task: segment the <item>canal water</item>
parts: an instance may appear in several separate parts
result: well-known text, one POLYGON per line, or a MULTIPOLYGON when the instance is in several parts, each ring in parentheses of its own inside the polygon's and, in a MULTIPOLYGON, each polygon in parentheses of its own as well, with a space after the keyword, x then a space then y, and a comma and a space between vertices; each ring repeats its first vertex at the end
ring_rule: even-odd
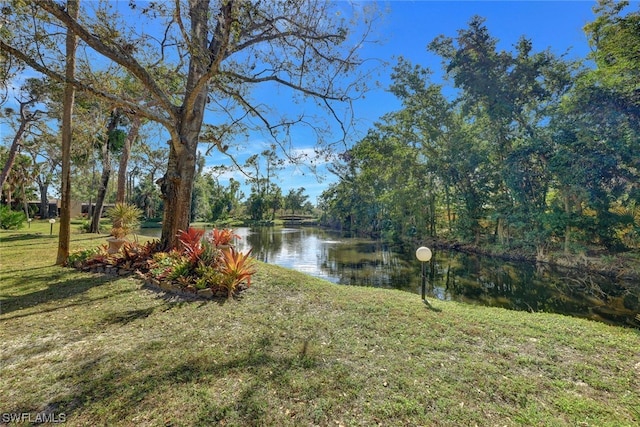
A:
MULTIPOLYGON (((556 268, 545 264, 517 263, 485 256, 471 255, 453 251, 434 251, 433 257, 427 268, 427 297, 532 312, 551 312, 586 318, 617 325, 640 327, 640 284, 622 280, 618 281, 598 274, 585 274, 577 270, 556 268)), ((415 257, 415 248, 406 251, 372 239, 348 237, 340 233, 312 227, 290 228, 263 227, 234 229, 240 237, 236 242, 236 247, 243 252, 253 248, 252 255, 259 260, 289 268, 339 284, 399 289, 418 294, 421 292, 421 264, 415 257)))

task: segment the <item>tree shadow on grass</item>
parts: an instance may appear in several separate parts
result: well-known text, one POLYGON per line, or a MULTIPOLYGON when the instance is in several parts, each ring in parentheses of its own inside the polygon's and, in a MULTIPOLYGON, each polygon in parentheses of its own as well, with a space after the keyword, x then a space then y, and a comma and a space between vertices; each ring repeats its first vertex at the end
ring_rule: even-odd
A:
MULTIPOLYGON (((194 295, 185 294, 185 293, 180 294, 166 291, 156 286, 145 283, 142 288, 155 294, 157 298, 163 300, 167 306, 165 312, 175 307, 180 307, 186 304, 198 304, 198 307, 206 306, 211 303, 215 303, 219 305, 223 305, 229 301, 229 299, 225 297, 204 298, 194 295)), ((234 299, 238 299, 242 298, 242 295, 238 296, 234 296, 234 299)))
POLYGON ((155 306, 150 308, 133 310, 128 310, 124 312, 120 312, 110 313, 105 316, 102 321, 104 323, 113 325, 114 324, 125 325, 139 319, 143 319, 149 317, 155 310, 155 306))
MULTIPOLYGON (((52 277, 51 275, 45 277, 52 281, 45 289, 40 289, 36 291, 16 296, 11 296, 0 301, 0 315, 7 314, 16 311, 29 308, 39 304, 65 300, 83 293, 92 288, 108 283, 115 279, 109 276, 87 277, 56 281, 65 276, 64 272, 61 273, 52 277)), ((34 275, 30 275, 23 280, 42 280, 42 278, 34 275)))
MULTIPOLYGON (((26 242, 23 244, 16 244, 10 245, 13 247, 30 246, 34 245, 33 240, 42 240, 48 243, 57 243, 58 236, 57 234, 53 234, 38 232, 33 233, 20 233, 5 235, 0 235, 0 244, 15 242, 26 242)), ((105 238, 110 236, 106 234, 87 234, 80 237, 74 237, 74 242, 97 240, 105 239, 105 238)))
MULTIPOLYGON (((81 301, 75 301, 69 304, 57 305, 54 307, 46 309, 40 309, 36 312, 27 312, 18 314, 18 309, 13 314, 0 319, 0 323, 2 320, 17 319, 37 314, 41 314, 52 313, 58 310, 81 306, 86 305, 95 305, 99 301, 109 299, 114 297, 114 294, 109 294, 96 298, 94 298, 81 301)), ((134 292, 138 289, 129 289, 127 290, 123 290, 118 292, 119 295, 130 292, 134 292)), ((0 309, 0 316, 4 312, 0 309)), ((0 308, 3 302, 4 301, 0 301, 0 308)))
MULTIPOLYGON (((159 392, 172 394, 172 390, 190 388, 197 396, 197 390, 213 387, 215 383, 240 377, 249 377, 249 381, 234 381, 239 393, 228 392, 229 400, 203 401, 195 407, 198 412, 189 415, 189 420, 180 420, 181 413, 175 412, 181 402, 173 400, 169 406, 174 412, 166 413, 162 422, 168 425, 177 425, 183 422, 196 425, 212 425, 229 417, 240 420, 243 425, 263 425, 261 421, 267 414, 263 400, 265 391, 280 388, 279 392, 284 396, 300 392, 299 386, 290 383, 289 375, 291 371, 302 371, 299 376, 308 376, 303 372, 318 370, 320 363, 312 357, 294 352, 285 355, 272 352, 272 337, 264 335, 256 338, 248 338, 242 347, 244 351, 237 358, 222 360, 212 360, 212 355, 185 351, 182 358, 174 353, 175 365, 168 363, 165 354, 167 343, 143 342, 116 360, 105 353, 84 362, 64 380, 70 385, 68 394, 45 405, 45 410, 66 414, 67 420, 74 413, 82 414, 86 409, 86 416, 91 418, 91 413, 97 410, 108 413, 108 419, 100 419, 106 424, 131 417, 139 413, 141 403, 153 404, 159 392), (164 360, 163 364, 158 365, 158 360, 164 360), (135 363, 127 363, 135 359, 135 363)), ((30 408, 32 412, 43 408, 30 408)), ((182 397, 179 391, 177 399, 182 397)))
POLYGON ((8 242, 31 240, 45 238, 49 238, 49 235, 45 235, 42 233, 38 232, 36 233, 17 234, 13 234, 6 236, 0 236, 0 244, 8 242))
POLYGON ((0 245, 4 245, 9 246, 12 248, 27 247, 37 245, 38 243, 34 241, 38 240, 44 245, 53 245, 57 242, 58 236, 40 233, 35 233, 31 234, 17 234, 6 236, 0 237, 0 245))
MULTIPOLYGON (((123 278, 119 276, 93 274, 93 276, 68 279, 64 279, 72 270, 58 269, 47 271, 52 266, 40 267, 42 268, 25 269, 23 275, 21 275, 20 282, 29 283, 38 290, 20 295, 7 297, 0 301, 0 315, 6 315, 10 313, 31 308, 39 304, 54 302, 59 302, 76 297, 91 289, 123 278)), ((188 304, 197 304, 202 307, 214 302, 221 305, 227 302, 226 298, 222 299, 204 300, 200 298, 168 293, 153 287, 143 286, 143 288, 153 292, 165 303, 164 312, 188 304)), ((115 316, 123 316, 125 317, 110 319, 115 323, 125 324, 137 318, 144 318, 152 313, 131 313, 124 315, 120 314, 115 316)), ((37 313, 53 312, 59 309, 85 304, 79 300, 69 304, 62 304, 55 307, 44 309, 39 309, 37 313)), ((29 316, 36 313, 29 312, 23 315, 13 315, 4 319, 29 316)), ((110 295, 99 299, 111 297, 110 295)))
POLYGON ((69 271, 52 265, 47 265, 45 266, 29 268, 24 268, 12 270, 3 270, 3 274, 8 276, 13 275, 13 277, 7 277, 18 285, 22 284, 28 284, 29 287, 41 287, 62 280, 69 275, 69 271), (18 272, 22 273, 18 276, 14 275, 18 272))
POLYGON ((29 267, 13 269, 11 270, 2 268, 2 274, 4 275, 8 275, 21 272, 25 273, 21 275, 21 278, 24 279, 25 275, 37 270, 48 269, 52 267, 51 265, 42 265, 44 266, 34 267, 29 267))
POLYGON ((424 303, 426 308, 435 312, 442 312, 442 309, 435 307, 427 300, 423 300, 423 304, 424 303))

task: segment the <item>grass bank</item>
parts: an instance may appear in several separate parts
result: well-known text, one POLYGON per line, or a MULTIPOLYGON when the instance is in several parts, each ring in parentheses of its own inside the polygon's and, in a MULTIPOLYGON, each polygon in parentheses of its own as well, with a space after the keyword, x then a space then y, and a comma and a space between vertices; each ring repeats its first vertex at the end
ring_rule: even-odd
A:
MULTIPOLYGON (((64 414, 67 425, 178 426, 184 425, 271 426, 373 426, 634 426, 640 423, 640 331, 551 314, 532 314, 434 300, 433 310, 420 303, 418 296, 400 291, 338 286, 295 272, 262 263, 251 287, 240 300, 229 302, 184 302, 144 288, 133 278, 109 278, 53 266, 58 239, 49 236, 49 224, 34 224, 27 230, 0 233, 0 379, 0 413, 64 414)), ((102 244, 104 237, 77 234, 71 239, 75 248, 102 244)))

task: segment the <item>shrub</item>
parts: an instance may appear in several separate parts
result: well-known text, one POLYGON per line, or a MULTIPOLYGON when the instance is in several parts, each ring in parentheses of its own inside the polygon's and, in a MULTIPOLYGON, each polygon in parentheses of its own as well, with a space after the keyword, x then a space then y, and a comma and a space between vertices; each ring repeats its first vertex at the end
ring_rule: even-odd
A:
POLYGON ((148 270, 152 257, 156 253, 160 250, 161 244, 160 240, 152 240, 154 241, 149 241, 144 244, 140 244, 135 242, 125 242, 119 255, 126 267, 131 270, 141 270, 145 271, 148 270))
POLYGON ((194 264, 198 261, 203 251, 202 238, 204 234, 204 230, 189 227, 187 231, 179 230, 177 236, 183 248, 183 252, 189 259, 194 264))
POLYGON ((21 228, 24 224, 26 217, 24 213, 19 211, 12 211, 9 206, 4 205, 0 207, 0 228, 7 230, 13 230, 21 228))
POLYGON ((76 251, 70 253, 67 259, 67 265, 73 266, 82 265, 86 263, 90 259, 99 254, 101 251, 99 247, 92 248, 76 251))
POLYGON ((226 246, 231 245, 233 238, 240 238, 240 235, 234 234, 232 229, 220 229, 214 228, 211 233, 207 235, 207 240, 215 246, 217 247, 222 246, 226 246))
POLYGON ((196 274, 195 288, 199 289, 203 289, 208 288, 215 289, 219 287, 222 282, 224 278, 223 274, 213 267, 205 265, 199 265, 195 272, 196 274))
POLYGON ((182 248, 180 253, 155 256, 149 273, 159 280, 168 279, 178 284, 185 290, 192 290, 209 288, 215 291, 224 290, 230 299, 242 284, 250 285, 251 275, 255 272, 250 257, 250 253, 244 254, 235 250, 231 243, 234 238, 239 237, 230 229, 221 230, 215 229, 204 237, 204 230, 189 227, 188 231, 180 230, 178 236, 182 248), (229 249, 221 249, 228 245, 229 249))
POLYGON ((172 270, 168 276, 169 279, 173 280, 177 280, 183 278, 185 279, 191 276, 193 272, 192 263, 187 259, 185 259, 177 263, 172 266, 172 270))
POLYGON ((114 207, 107 210, 106 215, 112 220, 113 226, 111 230, 111 235, 118 239, 124 238, 128 234, 140 223, 140 219, 142 215, 142 211, 135 206, 122 203, 117 203, 114 207))
POLYGON ((148 272, 151 267, 156 265, 152 257, 160 250, 160 240, 154 240, 142 244, 131 242, 125 242, 122 247, 121 251, 117 253, 109 253, 107 245, 102 245, 98 247, 71 252, 67 260, 67 265, 77 268, 83 267, 104 266, 112 266, 122 268, 132 272, 136 270, 142 272, 148 272))
POLYGON ((222 261, 222 249, 215 246, 205 238, 202 242, 202 251, 200 255, 198 264, 204 266, 215 267, 219 265, 222 261))
POLYGON ((251 250, 245 254, 241 252, 238 252, 233 248, 227 251, 223 251, 223 265, 220 271, 224 277, 221 284, 228 291, 228 298, 230 298, 240 284, 245 283, 250 286, 251 277, 255 272, 253 261, 250 257, 251 250))
POLYGON ((184 261, 183 257, 176 251, 170 252, 160 252, 153 254, 152 259, 149 265, 149 273, 154 277, 160 280, 167 278, 173 271, 175 267, 184 261))
MULTIPOLYGON (((89 220, 83 220, 79 223, 78 228, 81 233, 89 233, 91 228, 91 221, 89 220)), ((103 224, 99 224, 99 233, 104 233, 106 232, 106 228, 103 224)))

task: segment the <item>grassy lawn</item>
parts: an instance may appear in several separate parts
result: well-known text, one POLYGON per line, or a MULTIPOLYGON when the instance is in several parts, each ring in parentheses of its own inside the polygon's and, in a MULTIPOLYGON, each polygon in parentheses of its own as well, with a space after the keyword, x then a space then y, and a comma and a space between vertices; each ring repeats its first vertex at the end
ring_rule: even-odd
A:
MULTIPOLYGON (((49 236, 49 223, 33 223, 30 229, 0 232, 0 413, 64 414, 67 425, 179 426, 183 425, 270 426, 475 426, 640 426, 640 331, 552 314, 534 314, 436 301, 431 309, 421 303, 417 295, 399 291, 338 286, 282 268, 261 264, 250 289, 238 300, 227 302, 185 302, 144 288, 133 278, 111 278, 53 266, 58 238, 49 236)), ((106 236, 72 235, 73 248, 102 245, 106 236)))

